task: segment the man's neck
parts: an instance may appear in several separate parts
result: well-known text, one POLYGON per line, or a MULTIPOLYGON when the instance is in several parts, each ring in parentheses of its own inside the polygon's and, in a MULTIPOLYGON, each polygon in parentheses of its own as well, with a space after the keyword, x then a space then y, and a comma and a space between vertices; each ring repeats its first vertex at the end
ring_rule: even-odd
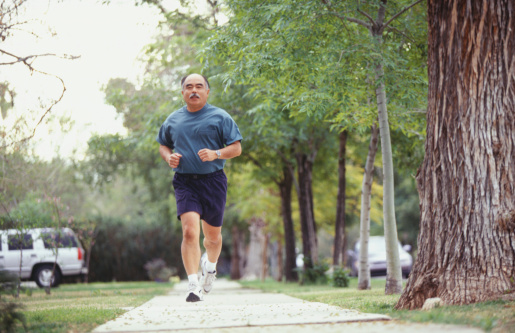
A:
POLYGON ((207 103, 199 107, 195 108, 194 109, 190 108, 191 107, 187 105, 187 109, 188 111, 193 113, 196 112, 197 112, 203 109, 207 103))

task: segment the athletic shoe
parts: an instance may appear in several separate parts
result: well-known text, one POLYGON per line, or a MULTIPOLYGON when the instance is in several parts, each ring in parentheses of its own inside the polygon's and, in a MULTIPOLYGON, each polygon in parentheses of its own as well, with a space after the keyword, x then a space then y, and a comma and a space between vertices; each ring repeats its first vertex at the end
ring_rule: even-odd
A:
POLYGON ((202 260, 201 265, 202 271, 202 275, 200 281, 200 285, 204 294, 207 294, 211 291, 213 283, 216 279, 216 271, 212 272, 207 272, 206 266, 207 262, 207 256, 205 256, 202 260))
POLYGON ((204 300, 203 299, 202 290, 198 285, 194 283, 190 283, 188 286, 188 289, 186 301, 189 302, 196 302, 204 300))

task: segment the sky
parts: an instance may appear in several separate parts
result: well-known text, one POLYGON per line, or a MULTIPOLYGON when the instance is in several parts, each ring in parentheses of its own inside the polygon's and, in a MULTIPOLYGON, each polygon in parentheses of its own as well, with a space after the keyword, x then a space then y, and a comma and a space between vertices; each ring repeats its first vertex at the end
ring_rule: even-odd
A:
MULTIPOLYGON (((44 124, 39 126, 33 141, 36 155, 48 160, 58 155, 65 158, 82 159, 87 146, 87 142, 92 134, 125 133, 121 119, 117 118, 114 107, 105 104, 102 88, 111 78, 123 77, 137 84, 143 74, 143 65, 138 59, 143 55, 142 48, 150 43, 157 32, 157 28, 160 17, 157 9, 146 6, 134 6, 135 1, 127 0, 111 0, 110 5, 103 5, 100 0, 31 0, 25 6, 25 11, 20 14, 30 22, 23 29, 37 33, 38 37, 22 31, 0 43, 1 48, 17 55, 50 53, 80 56, 77 60, 64 59, 60 57, 40 57, 34 63, 34 67, 62 78, 67 86, 63 99, 51 110, 51 115, 44 124), (63 116, 68 117, 74 124, 63 133, 57 119, 63 116)), ((19 64, 12 66, 0 66, 0 81, 8 81, 16 91, 15 109, 9 111, 11 115, 37 107, 40 97, 56 99, 61 95, 62 87, 60 81, 53 77, 35 73, 31 74, 24 65, 19 64)), ((10 117, 1 121, 9 122, 15 117, 10 117)))

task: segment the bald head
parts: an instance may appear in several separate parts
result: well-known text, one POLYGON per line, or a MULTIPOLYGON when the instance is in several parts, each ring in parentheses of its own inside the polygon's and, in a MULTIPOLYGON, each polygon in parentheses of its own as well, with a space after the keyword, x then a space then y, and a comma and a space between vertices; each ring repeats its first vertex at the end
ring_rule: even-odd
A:
POLYGON ((189 78, 191 76, 199 76, 203 78, 205 82, 207 89, 211 88, 209 87, 209 83, 208 80, 205 76, 198 74, 195 73, 184 76, 181 80, 181 86, 184 91, 184 84, 187 78, 189 78))

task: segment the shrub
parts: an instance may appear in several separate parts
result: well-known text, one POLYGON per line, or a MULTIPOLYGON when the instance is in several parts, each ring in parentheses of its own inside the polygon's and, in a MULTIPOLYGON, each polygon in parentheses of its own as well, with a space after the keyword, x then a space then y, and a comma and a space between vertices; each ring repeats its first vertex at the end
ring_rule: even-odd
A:
POLYGON ((326 273, 329 269, 329 265, 324 262, 320 262, 311 266, 308 261, 307 267, 303 270, 299 270, 300 279, 298 283, 307 285, 311 284, 322 285, 328 284, 329 280, 326 273))
POLYGON ((180 246, 182 238, 181 230, 177 231, 169 226, 154 224, 129 224, 119 220, 98 219, 97 224, 97 234, 94 245, 91 250, 91 257, 89 269, 89 282, 130 281, 141 281, 148 280, 148 275, 144 265, 155 258, 162 258, 170 267, 177 267, 179 276, 186 276, 182 263, 180 246))
POLYGON ((349 283, 349 270, 341 267, 335 267, 333 268, 332 279, 332 285, 335 287, 339 287, 343 288, 344 287, 348 287, 349 283))
POLYGON ((158 259, 154 259, 146 263, 144 266, 150 279, 154 281, 161 282, 169 282, 171 277, 177 273, 177 270, 174 268, 167 267, 165 261, 159 258, 158 259))
MULTIPOLYGON (((14 332, 15 330, 16 323, 20 322, 26 330, 26 325, 25 318, 22 312, 20 311, 23 307, 22 305, 16 302, 12 301, 6 301, 5 298, 0 296, 0 332, 14 332)), ((0 294, 8 294, 15 295, 14 290, 17 283, 19 283, 18 277, 6 271, 0 270, 0 294)))

